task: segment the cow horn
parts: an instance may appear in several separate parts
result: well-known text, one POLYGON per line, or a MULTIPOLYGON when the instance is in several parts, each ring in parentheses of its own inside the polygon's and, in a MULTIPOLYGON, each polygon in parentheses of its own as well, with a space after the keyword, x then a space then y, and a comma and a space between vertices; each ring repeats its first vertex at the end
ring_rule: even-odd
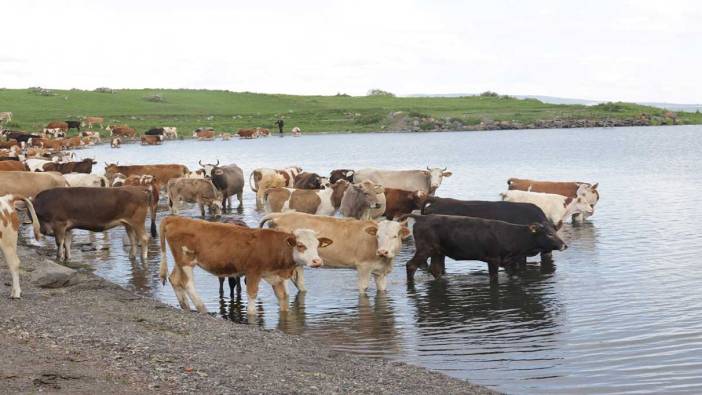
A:
POLYGON ((205 167, 204 166, 201 162, 201 160, 199 160, 198 163, 201 167, 205 167))
POLYGON ((217 158, 217 164, 216 162, 215 167, 219 165, 220 162, 217 158))
POLYGON ((448 169, 447 168, 448 167, 443 168, 442 172, 444 172, 448 169))
POLYGON ((430 167, 428 166, 427 165, 426 170, 431 171, 430 167))

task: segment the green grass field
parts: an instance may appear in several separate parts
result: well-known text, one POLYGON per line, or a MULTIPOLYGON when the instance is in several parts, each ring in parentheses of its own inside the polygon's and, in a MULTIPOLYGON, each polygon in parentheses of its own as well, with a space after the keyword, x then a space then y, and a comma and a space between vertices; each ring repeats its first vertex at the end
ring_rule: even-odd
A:
MULTIPOLYGON (((210 126, 217 130, 230 132, 243 127, 266 127, 274 130, 274 121, 279 117, 284 118, 286 131, 297 125, 305 132, 347 132, 388 131, 401 129, 400 123, 391 114, 401 111, 411 119, 433 118, 458 122, 467 126, 493 121, 507 121, 527 124, 537 121, 559 119, 568 120, 637 119, 643 113, 653 117, 651 124, 658 124, 667 111, 656 108, 624 103, 610 103, 594 106, 545 104, 535 100, 522 100, 506 97, 415 98, 375 96, 354 97, 344 96, 301 96, 205 90, 166 90, 160 89, 118 90, 113 93, 73 90, 57 90, 46 96, 33 89, 0 89, 0 111, 12 111, 13 119, 6 127, 12 129, 38 131, 50 121, 74 119, 84 116, 104 116, 107 123, 125 123, 141 132, 154 126, 177 126, 180 134, 187 137, 195 127, 210 126), (164 102, 151 102, 144 98, 153 95, 160 95, 164 102)), ((702 115, 698 113, 678 113, 676 123, 681 124, 702 124, 702 115)))

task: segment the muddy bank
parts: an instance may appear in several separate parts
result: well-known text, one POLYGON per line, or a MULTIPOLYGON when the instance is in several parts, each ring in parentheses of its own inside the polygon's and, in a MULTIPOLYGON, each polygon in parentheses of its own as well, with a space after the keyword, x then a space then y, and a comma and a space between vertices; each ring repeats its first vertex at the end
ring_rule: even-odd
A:
POLYGON ((22 300, 9 300, 10 276, 4 261, 0 262, 0 348, 3 362, 0 366, 0 386, 6 393, 46 391, 52 392, 93 393, 99 392, 124 393, 159 391, 180 392, 251 393, 425 393, 438 390, 444 393, 493 393, 489 390, 444 375, 401 363, 359 357, 334 351, 311 339, 229 322, 209 316, 179 310, 152 299, 139 296, 83 270, 76 271, 59 267, 32 247, 20 247, 22 300))

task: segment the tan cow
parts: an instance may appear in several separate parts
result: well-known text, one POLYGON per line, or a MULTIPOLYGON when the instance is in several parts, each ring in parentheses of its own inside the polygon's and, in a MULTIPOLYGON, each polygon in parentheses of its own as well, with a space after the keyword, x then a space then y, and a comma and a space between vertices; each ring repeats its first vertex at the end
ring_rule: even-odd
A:
POLYGON ((251 316, 256 314, 255 306, 260 280, 264 279, 272 286, 278 300, 281 312, 288 311, 288 299, 285 281, 291 277, 296 267, 300 266, 319 267, 324 263, 318 254, 318 249, 332 244, 332 240, 325 238, 318 238, 314 231, 302 228, 290 233, 266 229, 252 229, 230 224, 217 223, 172 216, 162 220, 160 224, 160 240, 161 252, 160 277, 164 285, 168 274, 166 244, 167 240, 175 261, 175 266, 168 279, 173 287, 180 305, 184 309, 189 310, 188 296, 199 312, 205 313, 207 309, 195 289, 192 270, 197 266, 218 277, 233 277, 245 274, 248 298, 247 311, 251 316))
MULTIPOLYGON (((371 273, 375 276, 376 287, 379 291, 383 291, 387 288, 386 275, 392 271, 394 258, 398 253, 401 247, 401 240, 406 238, 410 235, 410 231, 404 223, 385 220, 378 222, 374 221, 313 215, 293 212, 268 214, 260 222, 262 228, 269 220, 271 228, 290 232, 299 229, 312 229, 321 237, 325 237, 335 241, 333 245, 321 251, 320 255, 328 267, 355 268, 358 272, 358 286, 359 292, 363 293, 368 289, 371 273)), ((305 290, 302 270, 297 270, 296 274, 292 279, 294 283, 300 290, 305 290)))
POLYGON ((159 135, 145 135, 141 136, 141 145, 158 145, 162 144, 163 138, 163 136, 159 135))
POLYGON ((246 128, 240 128, 242 129, 238 129, 237 134, 241 139, 253 139, 258 137, 258 134, 256 129, 246 128))
POLYGON ((183 177, 190 172, 186 166, 177 164, 134 165, 125 165, 121 166, 117 164, 112 164, 106 163, 105 170, 105 174, 108 179, 112 178, 114 174, 119 173, 123 174, 127 177, 133 175, 149 175, 153 176, 160 189, 165 188, 169 180, 175 178, 183 177))
POLYGON ((16 201, 23 201, 25 206, 29 213, 32 220, 34 235, 37 240, 41 239, 39 224, 33 205, 27 198, 10 194, 8 195, 0 196, 0 248, 10 271, 12 280, 11 293, 10 298, 21 298, 21 291, 19 279, 19 269, 20 261, 17 255, 17 242, 20 222, 15 207, 16 201))
MULTIPOLYGON (((561 182, 541 181, 526 179, 510 178, 507 182, 509 190, 518 190, 532 192, 552 193, 572 198, 582 197, 591 205, 593 209, 598 202, 600 197, 598 190, 598 183, 593 184, 582 182, 561 182)), ((583 220, 594 214, 594 210, 592 214, 583 213, 574 215, 572 219, 574 221, 583 220)))
POLYGON ((128 138, 132 139, 136 137, 136 129, 129 127, 118 127, 110 129, 110 136, 114 136, 128 138))
POLYGON ((0 172, 13 171, 28 171, 28 169, 24 163, 18 160, 7 160, 3 161, 0 161, 0 172))
POLYGON ((270 174, 265 174, 260 181, 256 192, 256 208, 259 210, 263 208, 263 203, 265 196, 266 191, 272 188, 285 187, 286 185, 285 179, 282 175, 275 173, 270 174))
POLYGON ((62 121, 50 121, 46 127, 48 129, 59 129, 65 132, 68 130, 68 125, 66 122, 62 121))
POLYGON ((207 206, 211 215, 220 215, 222 212, 222 194, 209 179, 187 178, 183 177, 169 180, 167 186, 167 193, 172 214, 178 214, 178 209, 184 202, 193 203, 197 203, 204 218, 205 215, 205 206, 207 206))
POLYGON ((86 116, 82 121, 81 127, 82 126, 88 125, 86 126, 91 130, 93 125, 99 125, 100 128, 103 128, 104 121, 104 117, 96 117, 86 116))
POLYGON ((16 196, 23 196, 31 199, 44 190, 60 187, 69 186, 65 179, 61 174, 54 172, 37 172, 15 171, 8 171, 6 172, 0 172, 0 195, 12 194, 16 196))
POLYGON ((78 135, 73 137, 61 140, 62 147, 65 149, 74 148, 79 148, 85 146, 85 144, 78 135))

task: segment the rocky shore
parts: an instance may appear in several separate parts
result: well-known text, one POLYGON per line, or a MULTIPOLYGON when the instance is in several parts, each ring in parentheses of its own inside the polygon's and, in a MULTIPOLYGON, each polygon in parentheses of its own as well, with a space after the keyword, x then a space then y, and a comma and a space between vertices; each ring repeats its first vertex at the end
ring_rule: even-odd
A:
POLYGON ((22 299, 9 300, 10 276, 4 261, 0 262, 0 348, 3 362, 0 366, 0 387, 3 393, 139 393, 161 391, 172 393, 362 393, 425 394, 431 392, 473 394, 495 393, 485 388, 407 364, 363 357, 337 352, 311 339, 229 322, 209 316, 179 310, 152 299, 139 296, 86 271, 77 271, 55 264, 30 247, 20 247, 22 299))

